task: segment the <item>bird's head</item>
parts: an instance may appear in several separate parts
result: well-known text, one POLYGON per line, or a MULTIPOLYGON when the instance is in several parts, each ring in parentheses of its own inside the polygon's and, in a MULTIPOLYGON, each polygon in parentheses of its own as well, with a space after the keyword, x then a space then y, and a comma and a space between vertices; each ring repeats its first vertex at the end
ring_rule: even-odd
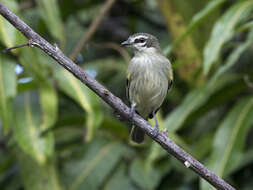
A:
POLYGON ((137 33, 132 35, 131 35, 128 39, 120 44, 123 46, 127 46, 132 47, 136 54, 137 53, 146 53, 150 52, 161 51, 160 48, 158 40, 156 37, 150 34, 144 33, 137 33))

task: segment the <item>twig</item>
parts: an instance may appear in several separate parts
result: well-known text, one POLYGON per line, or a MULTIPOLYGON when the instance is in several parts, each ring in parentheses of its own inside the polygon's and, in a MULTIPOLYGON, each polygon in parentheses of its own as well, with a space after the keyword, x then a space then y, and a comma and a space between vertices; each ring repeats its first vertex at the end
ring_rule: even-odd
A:
POLYGON ((98 44, 94 43, 90 44, 97 48, 108 48, 116 50, 124 59, 126 63, 129 63, 130 59, 130 57, 127 51, 119 45, 115 43, 111 42, 106 42, 108 43, 102 43, 98 44))
POLYGON ((4 49, 3 52, 3 53, 7 53, 9 51, 23 47, 28 46, 33 46, 31 41, 29 40, 28 42, 23 44, 19 45, 4 49))
POLYGON ((82 38, 73 51, 70 56, 70 59, 73 60, 77 57, 78 53, 82 50, 85 45, 91 38, 95 32, 102 20, 110 9, 115 1, 116 0, 107 0, 103 6, 100 13, 98 15, 92 23, 88 29, 87 33, 84 34, 82 38))
POLYGON ((154 137, 153 128, 147 121, 142 118, 137 114, 134 114, 131 119, 130 109, 122 101, 94 79, 83 71, 83 70, 61 52, 60 49, 52 45, 35 32, 26 24, 14 14, 5 6, 0 2, 0 14, 4 17, 15 27, 25 35, 32 43, 58 62, 62 66, 70 72, 83 83, 89 87, 92 90, 106 102, 115 110, 121 115, 131 121, 137 126, 141 128, 145 133, 162 146, 166 151, 170 153, 180 161, 188 168, 192 170, 207 181, 217 189, 222 190, 236 190, 222 179, 217 176, 207 168, 189 154, 187 153, 172 141, 168 136, 168 135, 161 131, 154 137))

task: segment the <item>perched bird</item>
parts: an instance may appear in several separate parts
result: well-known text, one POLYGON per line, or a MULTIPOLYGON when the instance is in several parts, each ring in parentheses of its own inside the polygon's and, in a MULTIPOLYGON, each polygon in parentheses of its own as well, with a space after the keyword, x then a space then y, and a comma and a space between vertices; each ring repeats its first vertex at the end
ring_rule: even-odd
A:
MULTIPOLYGON (((152 118, 154 117, 155 121, 155 126, 154 131, 156 135, 159 130, 158 122, 155 115, 161 106, 166 97, 169 90, 172 84, 173 78, 173 74, 170 61, 164 56, 159 45, 158 39, 154 36, 146 33, 137 33, 132 35, 125 41, 120 44, 123 46, 128 46, 132 48, 134 52, 134 56, 131 60, 127 72, 127 82, 126 87, 127 97, 131 104, 131 114, 137 113, 145 119, 152 118)), ((144 133, 138 126, 133 126, 131 132, 131 140, 137 143, 142 143, 144 140, 144 133)))

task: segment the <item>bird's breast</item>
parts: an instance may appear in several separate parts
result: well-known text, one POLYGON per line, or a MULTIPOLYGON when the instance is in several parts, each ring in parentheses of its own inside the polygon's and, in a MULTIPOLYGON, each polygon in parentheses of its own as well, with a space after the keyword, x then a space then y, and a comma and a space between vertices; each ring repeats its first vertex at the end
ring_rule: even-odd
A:
POLYGON ((133 63, 129 68, 130 79, 129 94, 130 101, 137 104, 137 109, 142 113, 150 114, 154 110, 160 107, 167 94, 168 84, 168 78, 165 74, 164 70, 166 70, 166 66, 163 65, 158 62, 152 62, 152 59, 147 59, 143 58, 138 60, 138 62, 133 63))

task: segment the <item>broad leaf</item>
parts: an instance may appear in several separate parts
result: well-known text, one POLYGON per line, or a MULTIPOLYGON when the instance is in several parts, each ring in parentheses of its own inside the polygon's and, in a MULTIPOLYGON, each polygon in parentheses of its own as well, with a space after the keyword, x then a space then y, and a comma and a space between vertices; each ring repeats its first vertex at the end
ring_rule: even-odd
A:
POLYGON ((43 111, 43 119, 42 128, 43 130, 47 130, 50 127, 56 122, 58 111, 58 97, 54 89, 51 85, 50 83, 43 83, 39 90, 40 92, 40 100, 41 108, 43 111))
POLYGON ((40 165, 27 154, 21 150, 17 150, 17 157, 20 169, 20 174, 22 181, 23 184, 26 190, 60 190, 62 189, 59 183, 58 176, 56 169, 56 165, 54 161, 52 160, 46 162, 46 164, 40 165))
POLYGON ((49 31, 54 38, 58 40, 64 45, 65 41, 64 33, 63 31, 63 27, 61 19, 58 5, 57 0, 37 0, 37 2, 39 6, 39 10, 41 11, 41 15, 49 31))
POLYGON ((238 23, 239 23, 249 16, 249 15, 253 9, 253 2, 250 0, 246 1, 243 1, 236 4, 231 7, 219 20, 216 24, 212 32, 210 39, 207 44, 204 50, 204 61, 203 66, 204 70, 204 74, 208 74, 209 71, 214 62, 218 60, 221 48, 222 48, 223 44, 232 38, 235 32, 236 27, 238 23))
POLYGON ((16 75, 14 70, 15 64, 12 60, 9 59, 4 56, 1 56, 0 59, 0 117, 4 131, 5 135, 8 132, 13 120, 13 116, 12 107, 13 99, 16 95, 16 75))
MULTIPOLYGON (((17 29, 12 26, 5 18, 1 16, 0 19, 0 41, 4 43, 6 47, 11 47, 17 45, 14 43, 16 43, 18 35, 18 33, 17 29)), ((15 13, 19 12, 18 11, 18 3, 17 5, 16 1, 5 0, 1 0, 1 4, 2 3, 8 7, 11 10, 15 13)))
POLYGON ((87 141, 91 140, 94 134, 94 131, 98 128, 101 123, 102 119, 102 113, 100 108, 99 107, 99 100, 97 96, 86 86, 77 79, 71 74, 67 71, 65 69, 59 68, 55 73, 55 75, 60 87, 68 96, 72 97, 75 101, 79 103, 81 107, 85 110, 86 114, 86 139, 87 141))
MULTIPOLYGON (((243 99, 233 107, 220 125, 216 134, 214 138, 213 149, 210 157, 207 162, 207 167, 217 174, 220 177, 225 177, 230 171, 238 166, 241 162, 243 158, 243 153, 245 141, 245 138, 250 127, 253 123, 253 97, 249 97, 243 99), (216 159, 219 158, 219 161, 216 159)), ((202 181, 201 188, 204 190, 213 189, 206 182, 202 181)))
POLYGON ((127 169, 128 169, 126 164, 121 164, 119 168, 117 170, 111 177, 107 182, 104 188, 104 190, 137 190, 137 189, 134 184, 130 179, 128 175, 127 174, 127 169))
POLYGON ((145 166, 144 162, 140 159, 138 158, 133 161, 130 168, 130 174, 131 178, 137 185, 140 189, 145 189, 149 190, 154 189, 156 188, 161 178, 161 174, 159 170, 158 170, 153 167, 145 167, 145 166))
POLYGON ((48 133, 42 136, 42 132, 48 127, 43 122, 45 114, 42 113, 47 110, 40 110, 40 104, 39 100, 38 93, 34 92, 27 92, 22 94, 18 95, 15 101, 15 116, 14 135, 17 142, 21 149, 25 152, 31 156, 40 164, 45 164, 47 158, 51 156, 53 152, 53 137, 51 133, 48 133))

